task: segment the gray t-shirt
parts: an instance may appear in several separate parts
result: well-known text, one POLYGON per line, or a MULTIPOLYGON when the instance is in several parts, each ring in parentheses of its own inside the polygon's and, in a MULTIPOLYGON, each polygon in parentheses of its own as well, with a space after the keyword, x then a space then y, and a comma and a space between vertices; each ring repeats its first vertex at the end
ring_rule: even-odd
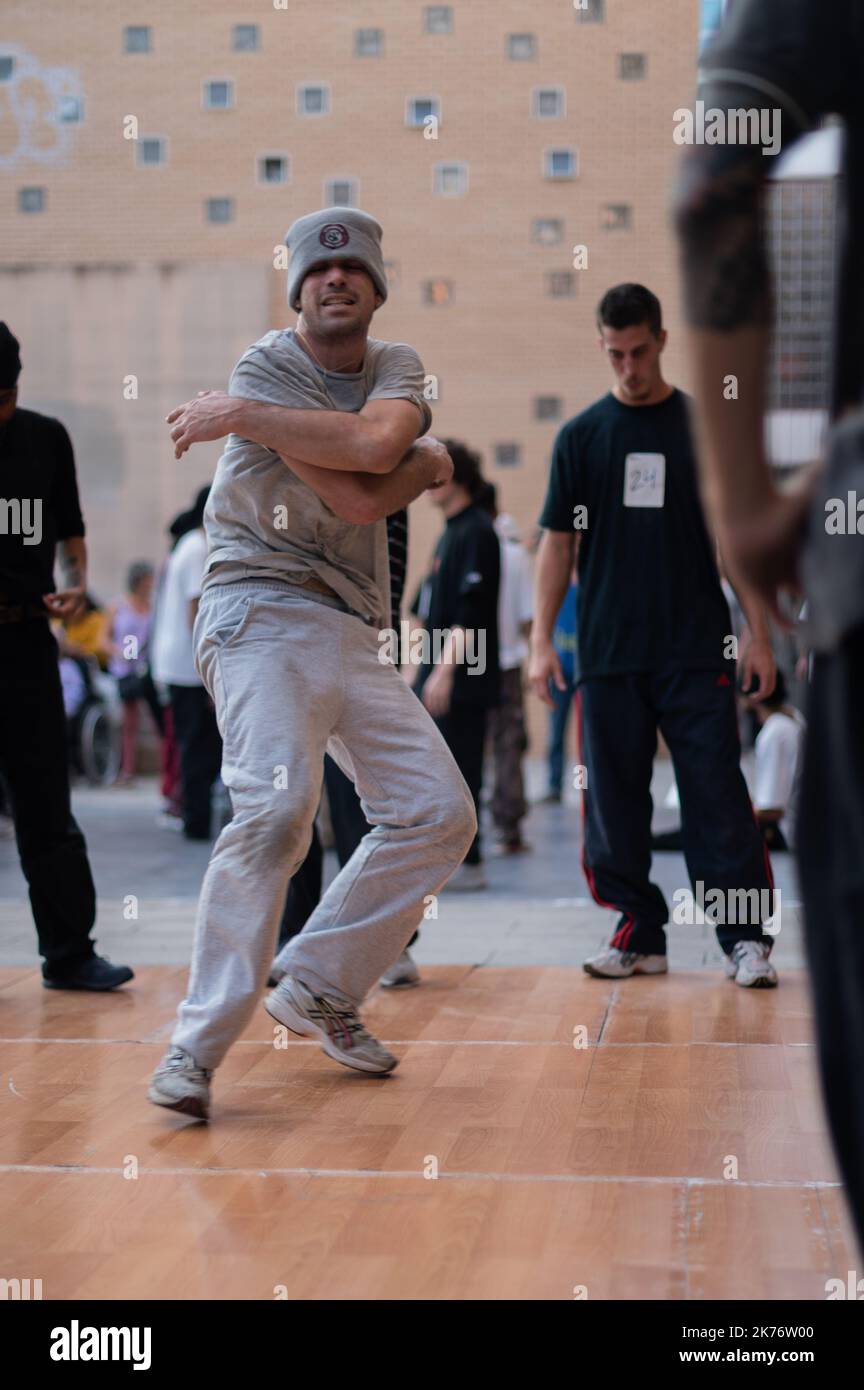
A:
MULTIPOLYGON (((252 575, 300 583, 313 575, 326 583, 352 610, 385 628, 390 623, 389 576, 386 521, 361 526, 343 521, 272 451, 232 433, 218 464, 204 516, 209 551, 202 589, 252 575)), ((428 431, 432 413, 423 394, 424 370, 417 352, 407 344, 368 339, 363 368, 359 373, 335 373, 319 368, 297 342, 293 329, 270 331, 242 355, 230 378, 229 394, 293 408, 358 411, 371 399, 409 399, 418 406, 418 436, 428 431)))

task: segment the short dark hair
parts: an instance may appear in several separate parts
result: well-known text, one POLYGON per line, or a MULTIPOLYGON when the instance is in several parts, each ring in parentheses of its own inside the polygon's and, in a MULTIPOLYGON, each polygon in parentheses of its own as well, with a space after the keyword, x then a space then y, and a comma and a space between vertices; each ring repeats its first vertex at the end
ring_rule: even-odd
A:
POLYGON ((188 510, 178 514, 167 528, 174 543, 190 531, 201 528, 203 524, 204 513, 210 490, 210 486, 208 483, 199 490, 192 505, 188 510))
POLYGON ((494 519, 497 515, 497 489, 495 484, 489 481, 484 481, 475 499, 476 503, 494 519))
POLYGON ((451 439, 446 439, 442 441, 454 464, 453 482, 465 488, 473 502, 482 491, 484 483, 482 475, 482 459, 480 454, 471 450, 464 443, 451 439))
POLYGON ((637 283, 627 282, 613 287, 604 294, 597 309, 597 326, 601 331, 604 326, 618 330, 645 323, 656 338, 662 331, 662 311, 659 299, 646 287, 637 283))
POLYGON ((155 567, 148 561, 139 560, 131 563, 127 571, 127 592, 133 594, 143 580, 153 576, 155 567))

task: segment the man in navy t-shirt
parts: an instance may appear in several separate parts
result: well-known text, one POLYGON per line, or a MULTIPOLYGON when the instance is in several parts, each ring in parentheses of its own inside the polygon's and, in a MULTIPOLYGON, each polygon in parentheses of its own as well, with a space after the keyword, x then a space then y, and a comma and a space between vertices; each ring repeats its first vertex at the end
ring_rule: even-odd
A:
MULTIPOLYGON (((773 911, 772 879, 740 766, 731 621, 698 494, 687 397, 662 379, 661 356, 666 340, 658 299, 642 285, 625 284, 608 291, 597 310, 601 346, 617 378, 612 391, 561 428, 555 444, 546 499, 539 523, 545 530, 538 557, 536 611, 529 678, 536 693, 550 706, 549 680, 564 686, 552 632, 570 577, 577 535, 579 539, 578 704, 585 823, 583 866, 594 899, 621 914, 609 947, 584 963, 589 974, 613 978, 666 972, 667 903, 650 879, 651 775, 659 728, 672 754, 681 798, 686 859, 695 901, 715 924, 730 976, 740 985, 766 987, 777 983, 769 957, 772 939, 761 927, 773 911)), ((764 606, 742 593, 751 636, 740 665, 743 681, 769 694, 776 677, 764 606)))

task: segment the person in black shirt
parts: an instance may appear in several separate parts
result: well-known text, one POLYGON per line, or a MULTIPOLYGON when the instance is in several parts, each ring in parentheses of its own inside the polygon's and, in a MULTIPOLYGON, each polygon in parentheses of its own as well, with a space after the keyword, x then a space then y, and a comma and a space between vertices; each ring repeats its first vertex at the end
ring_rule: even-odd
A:
POLYGON ((432 571, 410 607, 425 625, 428 640, 413 688, 431 713, 471 791, 478 817, 478 831, 463 863, 446 885, 455 890, 475 890, 487 886, 482 867, 479 821, 487 711, 498 703, 499 693, 498 610, 500 575, 500 544, 491 518, 475 501, 483 485, 479 456, 460 443, 444 440, 454 467, 452 481, 430 494, 430 500, 441 509, 447 524, 434 552, 432 571), (446 640, 448 645, 438 652, 437 644, 446 640))
POLYGON ((129 967, 113 965, 95 954, 91 933, 95 918, 95 892, 83 835, 71 813, 65 721, 56 643, 48 619, 72 620, 84 610, 87 558, 71 442, 61 422, 17 407, 17 382, 21 367, 19 345, 5 323, 0 323, 0 724, 0 771, 9 793, 21 866, 26 878, 43 962, 43 982, 48 988, 102 990, 113 989, 134 977, 129 967), (54 563, 57 544, 61 547, 67 588, 55 593, 54 563))
POLYGON ((685 300, 703 444, 700 454, 708 510, 718 530, 727 566, 753 584, 779 615, 781 590, 805 580, 809 643, 814 651, 797 839, 808 954, 813 983, 822 1081, 831 1128, 860 1240, 864 1243, 864 634, 864 527, 860 511, 841 529, 827 523, 837 503, 864 499, 864 146, 864 9, 859 0, 741 0, 703 56, 700 101, 721 111, 772 107, 779 116, 784 150, 832 114, 845 122, 844 176, 840 185, 843 234, 833 339, 833 414, 836 420, 825 470, 790 493, 777 491, 768 471, 763 442, 766 366, 769 355, 772 289, 762 213, 765 182, 777 162, 757 145, 733 144, 692 147, 682 169, 676 209, 681 242, 685 300), (742 406, 723 401, 722 382, 734 373, 742 406))
MULTIPOLYGON (((698 497, 686 396, 663 380, 660 361, 666 339, 658 299, 642 285, 625 284, 608 291, 597 310, 601 346, 617 378, 614 390, 564 426, 557 437, 541 524, 545 531, 538 558, 536 612, 529 677, 534 691, 550 706, 549 680, 564 688, 552 630, 569 582, 577 533, 580 538, 578 632, 580 671, 578 699, 585 820, 583 867, 594 899, 621 914, 609 947, 584 963, 588 974, 612 978, 665 972, 667 905, 660 888, 650 882, 651 776, 659 727, 672 754, 682 805, 685 853, 695 901, 715 923, 729 976, 742 986, 776 985, 776 973, 768 958, 773 939, 761 929, 773 912, 773 883, 740 765, 731 621, 698 497)), ((752 636, 741 663, 743 679, 768 695, 776 677, 764 607, 741 594, 752 636)))

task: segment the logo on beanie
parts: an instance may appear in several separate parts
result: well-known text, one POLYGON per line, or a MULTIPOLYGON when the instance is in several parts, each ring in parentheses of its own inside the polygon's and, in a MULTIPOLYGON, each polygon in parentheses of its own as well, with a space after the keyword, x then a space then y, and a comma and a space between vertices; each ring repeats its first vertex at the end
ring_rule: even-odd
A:
POLYGON ((345 246, 349 240, 349 234, 347 228, 341 224, 327 224, 322 229, 319 235, 319 242, 329 249, 336 249, 345 246))

